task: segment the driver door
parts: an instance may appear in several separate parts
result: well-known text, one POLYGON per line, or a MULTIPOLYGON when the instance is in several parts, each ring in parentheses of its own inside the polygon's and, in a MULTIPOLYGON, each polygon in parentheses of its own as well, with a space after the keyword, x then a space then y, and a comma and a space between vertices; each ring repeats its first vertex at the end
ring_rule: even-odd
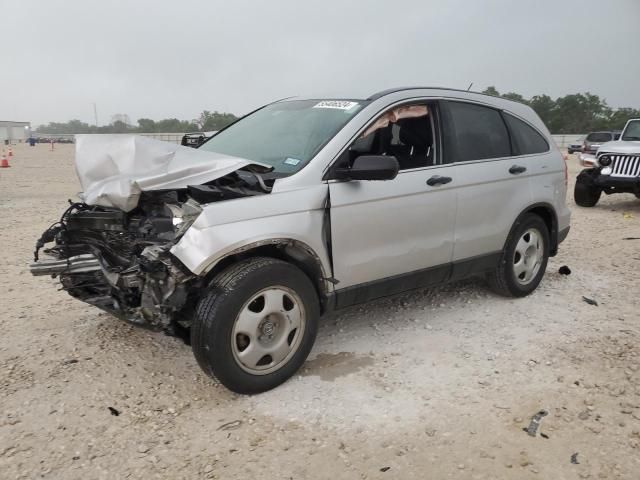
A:
MULTIPOLYGON (((391 121, 376 132, 377 137, 370 141, 370 151, 362 151, 362 136, 350 147, 351 157, 361 154, 387 154, 397 152, 400 168, 396 179, 384 181, 351 180, 347 181, 329 180, 332 251, 337 303, 339 307, 444 281, 449 275, 453 251, 454 223, 456 208, 456 180, 452 176, 453 166, 440 164, 439 145, 431 139, 438 139, 434 118, 435 106, 430 105, 428 118, 420 122, 391 121), (407 157, 407 152, 421 152, 417 158, 407 157), (436 181, 443 178, 447 181, 436 181)), ((384 124, 378 117, 374 123, 384 124)))

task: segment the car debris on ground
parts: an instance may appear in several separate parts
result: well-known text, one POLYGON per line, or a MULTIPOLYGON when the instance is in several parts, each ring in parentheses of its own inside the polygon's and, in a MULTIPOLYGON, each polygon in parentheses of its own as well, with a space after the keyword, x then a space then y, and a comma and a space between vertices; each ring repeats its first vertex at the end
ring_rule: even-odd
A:
POLYGON ((529 436, 535 437, 540 426, 542 419, 550 413, 546 410, 541 410, 532 416, 529 426, 523 429, 529 436))
POLYGON ((595 300, 585 296, 582 296, 583 301, 590 305, 595 306, 599 306, 598 302, 595 300))

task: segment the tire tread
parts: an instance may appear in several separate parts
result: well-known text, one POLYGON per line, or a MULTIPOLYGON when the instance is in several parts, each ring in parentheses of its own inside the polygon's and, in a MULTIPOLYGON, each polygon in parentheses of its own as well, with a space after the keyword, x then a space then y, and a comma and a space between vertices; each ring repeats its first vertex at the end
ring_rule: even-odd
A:
POLYGON ((537 288, 538 280, 534 288, 522 290, 511 284, 510 279, 511 272, 509 271, 510 265, 508 252, 512 243, 518 236, 522 226, 533 222, 541 224, 547 235, 545 247, 545 254, 546 258, 542 275, 543 275, 548 259, 550 244, 548 236, 549 232, 547 227, 542 218, 534 213, 527 213, 517 220, 514 224, 505 243, 499 264, 494 270, 487 275, 487 281, 490 289, 499 295, 507 297, 521 297, 527 295, 537 288))
MULTIPOLYGON (((250 385, 243 381, 230 378, 222 378, 214 373, 211 357, 211 332, 216 330, 217 322, 229 321, 218 313, 225 303, 230 297, 239 295, 243 289, 242 285, 252 276, 265 269, 283 267, 289 270, 294 269, 295 274, 299 274, 301 282, 308 284, 300 286, 313 295, 314 305, 304 305, 312 310, 308 314, 308 328, 312 336, 312 343, 315 336, 319 314, 319 304, 313 285, 306 275, 288 262, 279 259, 268 257, 251 257, 231 265, 214 276, 197 306, 191 332, 191 344, 195 358, 202 369, 211 377, 221 382, 228 388, 238 393, 257 393, 273 387, 264 388, 257 385, 250 385)), ((280 370, 270 373, 262 378, 277 374, 280 370)), ((275 380, 279 384, 287 378, 275 380)), ((228 359, 229 363, 236 360, 228 359)), ((216 368, 223 369, 223 365, 216 368)), ((307 351, 311 348, 309 344, 307 351)), ((305 350, 301 345, 300 349, 305 350)))

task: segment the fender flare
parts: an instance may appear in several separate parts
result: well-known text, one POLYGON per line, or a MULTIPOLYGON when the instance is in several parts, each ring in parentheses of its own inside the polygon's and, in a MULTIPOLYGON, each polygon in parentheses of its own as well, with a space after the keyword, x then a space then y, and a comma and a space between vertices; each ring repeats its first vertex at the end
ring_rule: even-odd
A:
POLYGON ((550 246, 550 256, 556 256, 558 248, 558 221, 557 214, 553 205, 545 202, 538 202, 530 205, 523 210, 521 212, 515 219, 503 245, 503 251, 506 249, 507 243, 518 225, 526 214, 533 213, 539 215, 545 222, 549 228, 550 246))
POLYGON ((267 238, 253 241, 235 248, 210 262, 204 269, 202 275, 210 278, 219 271, 235 261, 240 256, 256 256, 269 255, 289 261, 305 272, 310 278, 316 287, 320 297, 327 297, 331 292, 335 281, 325 267, 320 257, 313 248, 303 241, 291 238, 280 237, 276 238, 267 238))

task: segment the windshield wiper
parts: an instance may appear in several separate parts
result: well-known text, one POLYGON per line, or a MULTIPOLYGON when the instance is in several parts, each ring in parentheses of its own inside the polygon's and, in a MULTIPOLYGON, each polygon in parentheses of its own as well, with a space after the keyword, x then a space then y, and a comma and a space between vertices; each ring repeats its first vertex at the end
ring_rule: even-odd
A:
POLYGON ((262 189, 265 193, 270 193, 272 189, 272 187, 267 186, 264 180, 261 175, 254 171, 250 170, 250 172, 256 179, 258 183, 262 189))
POLYGON ((636 141, 640 141, 640 137, 636 136, 626 136, 628 137, 623 137, 622 140, 636 141))

